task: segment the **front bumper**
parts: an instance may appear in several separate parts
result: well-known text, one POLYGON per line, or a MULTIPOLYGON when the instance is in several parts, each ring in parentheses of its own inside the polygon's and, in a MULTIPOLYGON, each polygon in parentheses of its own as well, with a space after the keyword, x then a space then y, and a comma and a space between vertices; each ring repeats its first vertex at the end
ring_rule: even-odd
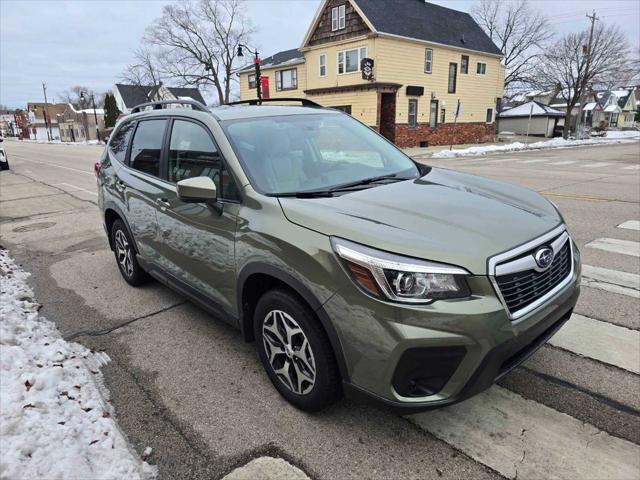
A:
POLYGON ((386 408, 405 413, 418 412, 459 402, 488 388, 498 379, 516 367, 543 345, 570 317, 579 296, 580 260, 576 250, 575 267, 570 282, 543 305, 515 321, 510 318, 494 290, 488 277, 470 277, 469 284, 473 293, 471 298, 462 300, 440 301, 424 306, 399 305, 374 299, 365 295, 354 286, 342 288, 322 307, 335 325, 342 347, 349 376, 344 381, 344 388, 348 396, 373 402, 386 408), (394 379, 397 383, 399 366, 410 350, 426 352, 416 370, 424 366, 425 376, 434 375, 433 369, 443 378, 443 385, 430 394, 415 397, 399 393, 399 389, 394 387, 394 379), (441 362, 437 365, 429 360, 428 352, 442 352, 451 359, 451 369, 441 362))

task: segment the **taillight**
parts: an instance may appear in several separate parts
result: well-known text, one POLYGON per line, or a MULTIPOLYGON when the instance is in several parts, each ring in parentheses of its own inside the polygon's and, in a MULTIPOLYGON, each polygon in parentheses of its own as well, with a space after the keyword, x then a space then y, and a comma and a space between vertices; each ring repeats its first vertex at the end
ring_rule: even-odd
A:
POLYGON ((100 171, 101 171, 102 163, 100 162, 96 162, 94 165, 94 173, 96 177, 99 177, 100 171))

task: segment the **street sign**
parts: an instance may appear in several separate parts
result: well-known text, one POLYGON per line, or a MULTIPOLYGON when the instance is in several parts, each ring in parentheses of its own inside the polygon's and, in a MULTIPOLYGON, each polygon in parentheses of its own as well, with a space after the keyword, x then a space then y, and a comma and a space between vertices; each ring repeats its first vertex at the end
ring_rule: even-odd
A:
POLYGON ((373 76, 374 60, 370 58, 363 58, 361 61, 361 65, 362 79, 367 80, 373 80, 373 76))

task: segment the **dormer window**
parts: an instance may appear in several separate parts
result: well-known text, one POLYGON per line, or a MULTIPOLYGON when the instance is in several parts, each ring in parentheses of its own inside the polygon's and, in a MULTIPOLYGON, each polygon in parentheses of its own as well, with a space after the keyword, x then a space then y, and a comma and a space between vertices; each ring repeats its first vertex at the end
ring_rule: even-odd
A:
POLYGON ((340 6, 332 8, 332 31, 336 31, 345 28, 345 11, 346 5, 340 5, 340 6))

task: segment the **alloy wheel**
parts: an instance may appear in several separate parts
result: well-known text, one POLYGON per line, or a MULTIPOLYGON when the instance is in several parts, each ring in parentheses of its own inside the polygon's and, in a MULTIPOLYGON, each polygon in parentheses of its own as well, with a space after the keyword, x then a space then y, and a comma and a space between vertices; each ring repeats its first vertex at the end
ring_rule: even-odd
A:
POLYGON ((315 359, 309 342, 301 327, 290 315, 283 311, 277 310, 272 310, 265 317, 262 330, 264 347, 271 367, 282 383, 290 390, 299 395, 306 395, 312 390, 315 383, 316 371, 315 359))
POLYGON ((118 229, 115 234, 115 245, 117 258, 122 270, 128 278, 133 275, 133 269, 132 254, 130 246, 125 234, 122 230, 118 229))

